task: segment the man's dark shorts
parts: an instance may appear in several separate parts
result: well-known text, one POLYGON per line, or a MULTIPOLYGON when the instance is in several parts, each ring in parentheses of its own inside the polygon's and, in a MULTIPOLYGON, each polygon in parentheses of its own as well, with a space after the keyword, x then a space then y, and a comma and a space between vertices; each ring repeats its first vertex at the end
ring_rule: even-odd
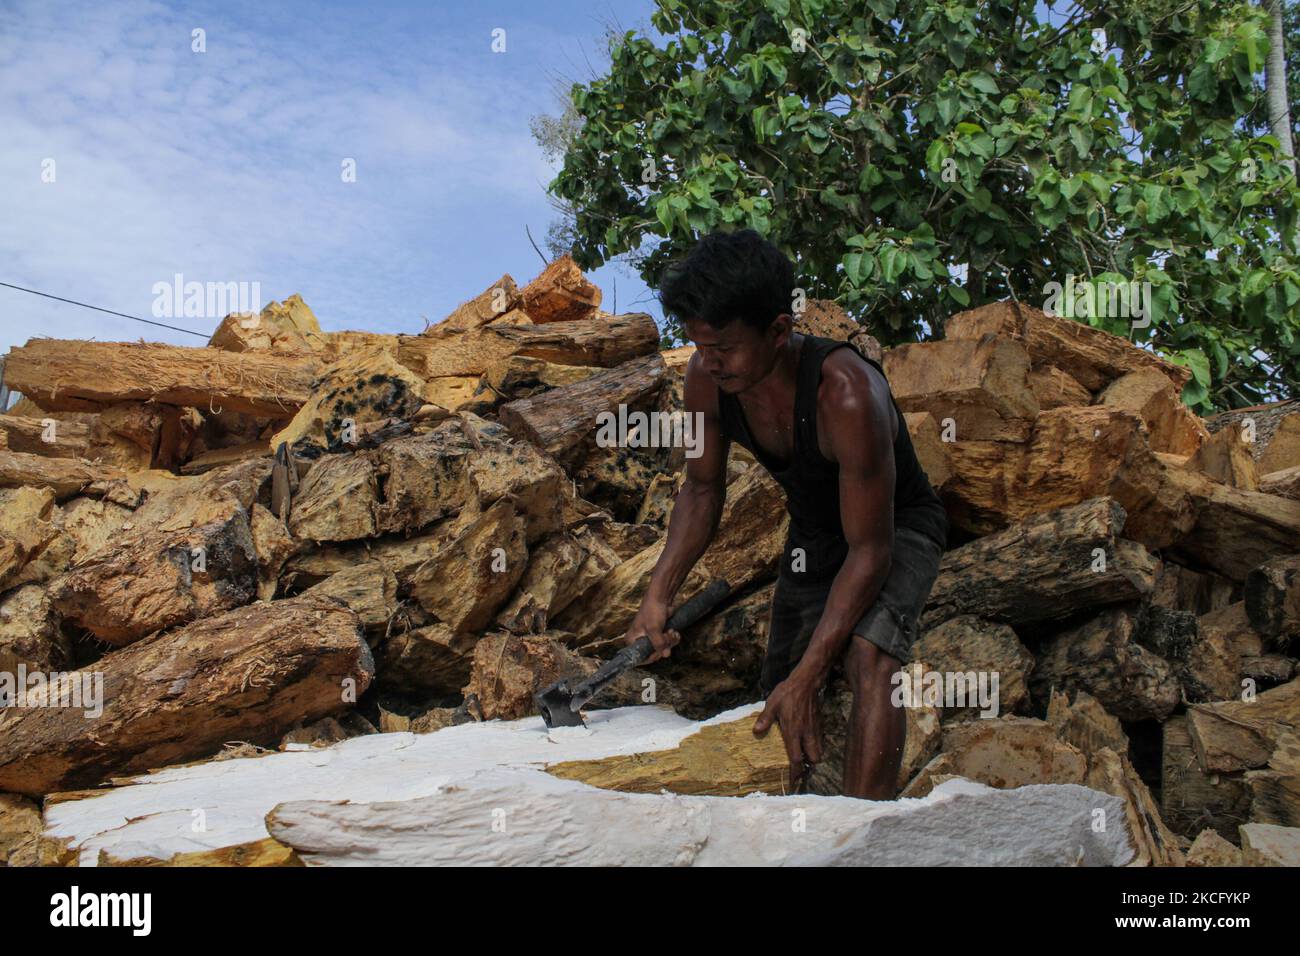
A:
MULTIPOLYGON (((912 647, 917 637, 917 624, 937 574, 943 549, 931 537, 907 527, 896 527, 890 572, 876 600, 854 627, 853 632, 874 644, 903 664, 910 663, 912 647)), ((772 603, 767 651, 762 670, 761 687, 764 698, 795 668, 808 645, 826 604, 833 578, 819 583, 800 583, 797 574, 783 573, 778 578, 772 603)))

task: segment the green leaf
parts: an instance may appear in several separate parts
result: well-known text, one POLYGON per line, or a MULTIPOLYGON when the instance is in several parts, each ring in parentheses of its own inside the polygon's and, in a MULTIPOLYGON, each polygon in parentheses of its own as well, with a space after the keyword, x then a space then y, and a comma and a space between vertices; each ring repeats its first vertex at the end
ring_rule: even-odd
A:
POLYGON ((955 302, 964 307, 969 306, 970 302, 970 296, 966 289, 960 286, 953 284, 949 284, 946 288, 947 293, 955 302))

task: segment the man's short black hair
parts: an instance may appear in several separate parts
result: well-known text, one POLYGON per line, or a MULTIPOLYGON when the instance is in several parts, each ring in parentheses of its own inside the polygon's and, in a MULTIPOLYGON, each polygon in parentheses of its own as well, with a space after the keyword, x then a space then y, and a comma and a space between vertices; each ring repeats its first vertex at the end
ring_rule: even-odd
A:
POLYGON ((788 257, 752 228, 730 232, 715 232, 700 239, 688 254, 667 267, 660 284, 659 297, 665 314, 681 321, 702 320, 719 329, 735 319, 760 330, 765 330, 778 315, 791 312, 795 269, 788 257))

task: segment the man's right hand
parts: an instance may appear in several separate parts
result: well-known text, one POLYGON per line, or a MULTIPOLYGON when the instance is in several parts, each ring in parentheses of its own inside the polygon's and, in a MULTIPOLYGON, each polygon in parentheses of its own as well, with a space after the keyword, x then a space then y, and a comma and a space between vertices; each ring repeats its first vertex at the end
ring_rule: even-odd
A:
POLYGON ((643 636, 649 637, 655 651, 642 663, 649 664, 671 656, 671 648, 681 641, 680 634, 674 630, 664 630, 668 616, 667 605, 656 602, 645 602, 641 606, 636 616, 626 632, 624 639, 626 645, 632 645, 643 636))

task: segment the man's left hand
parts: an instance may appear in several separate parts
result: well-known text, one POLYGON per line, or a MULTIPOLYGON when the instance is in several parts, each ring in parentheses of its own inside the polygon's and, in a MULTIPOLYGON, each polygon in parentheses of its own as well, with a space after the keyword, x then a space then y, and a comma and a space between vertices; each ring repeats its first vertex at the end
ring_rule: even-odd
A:
POLYGON ((764 737, 774 720, 778 723, 787 753, 792 788, 796 788, 802 783, 806 770, 822 760, 822 740, 819 717, 818 683, 803 677, 796 672, 775 687, 767 699, 765 709, 754 724, 754 735, 764 737))

